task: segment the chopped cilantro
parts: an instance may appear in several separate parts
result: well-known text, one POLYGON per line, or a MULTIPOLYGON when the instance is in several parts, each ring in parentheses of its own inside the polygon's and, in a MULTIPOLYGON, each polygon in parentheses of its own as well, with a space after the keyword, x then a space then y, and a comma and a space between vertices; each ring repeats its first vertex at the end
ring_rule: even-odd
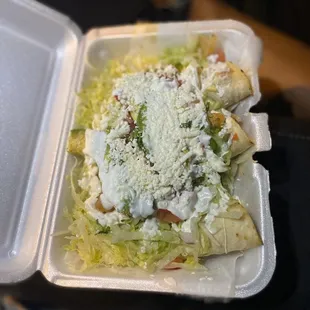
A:
POLYGON ((145 154, 148 154, 148 151, 144 145, 143 140, 143 132, 145 125, 146 116, 145 115, 147 108, 147 107, 144 103, 143 106, 142 104, 138 113, 136 124, 136 126, 132 133, 132 138, 135 139, 136 139, 138 146, 145 154))
POLYGON ((121 211, 124 215, 129 216, 131 215, 130 210, 130 206, 131 204, 129 200, 127 199, 123 201, 124 203, 124 205, 122 211, 121 211))
POLYGON ((198 187, 196 186, 204 185, 206 183, 206 179, 205 175, 203 176, 201 176, 192 180, 192 183, 193 187, 198 187))
POLYGON ((110 233, 111 229, 111 228, 107 226, 102 226, 99 222, 97 218, 96 222, 99 227, 98 232, 95 234, 106 234, 110 233))
POLYGON ((219 154, 221 150, 221 148, 219 144, 217 143, 216 139, 212 137, 210 140, 210 146, 212 150, 215 154, 219 154))
POLYGON ((146 115, 147 106, 144 104, 142 104, 138 113, 136 125, 141 131, 143 131, 145 124, 144 125, 146 118, 145 113, 146 115))
POLYGON ((99 234, 106 234, 110 233, 111 229, 110 227, 106 226, 102 226, 102 229, 96 233, 99 234))
POLYGON ((104 156, 104 160, 108 162, 109 164, 111 160, 110 153, 110 146, 111 145, 107 144, 104 156))
POLYGON ((105 130, 106 133, 109 134, 112 128, 111 126, 108 126, 105 130))
POLYGON ((226 165, 230 165, 232 153, 232 151, 231 150, 227 151, 224 155, 223 153, 223 159, 226 165))

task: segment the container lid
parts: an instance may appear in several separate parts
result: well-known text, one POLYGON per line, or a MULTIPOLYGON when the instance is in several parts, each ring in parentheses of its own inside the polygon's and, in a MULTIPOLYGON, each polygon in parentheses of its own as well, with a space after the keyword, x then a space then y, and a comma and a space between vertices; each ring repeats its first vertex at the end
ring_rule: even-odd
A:
POLYGON ((53 174, 53 165, 56 159, 59 140, 66 113, 66 109, 78 46, 81 32, 68 18, 32 0, 0 0, 0 7, 0 121, 0 275, 0 282, 14 282, 26 278, 36 270, 39 263, 39 253, 42 249, 40 242, 41 237, 44 233, 44 223, 50 182, 53 174))

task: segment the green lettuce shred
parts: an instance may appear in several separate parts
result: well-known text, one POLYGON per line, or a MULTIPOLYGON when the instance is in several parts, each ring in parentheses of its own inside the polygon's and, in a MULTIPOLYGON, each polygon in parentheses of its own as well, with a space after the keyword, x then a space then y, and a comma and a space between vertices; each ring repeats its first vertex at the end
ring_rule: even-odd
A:
POLYGON ((199 36, 194 36, 189 41, 187 45, 166 48, 160 56, 160 60, 164 63, 168 65, 172 65, 176 67, 180 71, 187 67, 191 63, 201 66, 205 66, 207 62, 204 56, 200 45, 199 36))
POLYGON ((157 269, 162 269, 178 256, 181 255, 186 259, 190 257, 197 257, 193 263, 199 265, 197 246, 184 243, 176 231, 172 230, 171 225, 166 223, 160 223, 159 228, 159 233, 152 237, 145 240, 145 236, 140 230, 143 224, 143 221, 136 219, 124 221, 124 223, 112 226, 111 228, 102 226, 99 222, 88 215, 84 205, 85 198, 83 192, 79 190, 78 185, 74 184, 76 177, 82 173, 83 167, 83 163, 76 160, 70 175, 71 190, 75 205, 71 213, 67 212, 70 222, 69 231, 72 236, 68 237, 69 243, 65 246, 65 250, 69 252, 77 252, 79 259, 75 264, 70 263, 71 268, 75 270, 82 271, 100 266, 117 267, 131 267, 138 266, 143 269, 153 272, 157 269))

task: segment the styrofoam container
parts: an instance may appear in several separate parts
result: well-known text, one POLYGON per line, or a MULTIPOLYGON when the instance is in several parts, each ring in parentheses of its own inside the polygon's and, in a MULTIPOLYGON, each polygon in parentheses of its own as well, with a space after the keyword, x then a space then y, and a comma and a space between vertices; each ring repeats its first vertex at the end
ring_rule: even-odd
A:
POLYGON ((179 23, 137 26, 124 26, 91 30, 86 36, 66 17, 32 0, 1 0, 0 8, 0 149, 0 283, 16 282, 25 279, 39 269, 50 282, 60 285, 74 287, 89 287, 130 290, 178 293, 205 298, 216 297, 228 298, 239 297, 243 298, 256 294, 269 283, 275 268, 276 254, 272 220, 269 208, 269 173, 259 164, 249 160, 242 164, 236 181, 235 190, 248 209, 264 242, 263 246, 242 253, 235 253, 207 259, 208 272, 172 271, 162 271, 152 275, 138 269, 127 269, 117 270, 105 268, 75 274, 65 265, 63 245, 67 242, 63 237, 51 236, 56 232, 68 229, 68 224, 63 216, 64 208, 72 206, 71 196, 66 177, 72 166, 72 159, 65 151, 66 140, 70 129, 73 125, 73 117, 77 101, 76 92, 101 70, 108 59, 126 54, 134 49, 141 49, 153 53, 165 47, 182 42, 192 33, 216 33, 219 37, 227 58, 240 66, 251 79, 255 95, 241 102, 235 111, 243 119, 244 128, 256 144, 256 151, 266 151, 272 148, 266 114, 250 114, 248 110, 260 100, 257 70, 261 60, 261 44, 250 28, 233 20, 179 23))

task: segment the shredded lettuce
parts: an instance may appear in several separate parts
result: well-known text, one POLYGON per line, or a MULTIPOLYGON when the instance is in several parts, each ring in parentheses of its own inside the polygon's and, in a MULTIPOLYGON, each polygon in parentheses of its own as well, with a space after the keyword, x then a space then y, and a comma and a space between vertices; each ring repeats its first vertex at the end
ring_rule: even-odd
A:
MULTIPOLYGON (((102 226, 86 212, 81 191, 80 193, 74 183, 76 176, 81 172, 82 166, 81 162, 76 161, 71 173, 71 187, 72 193, 75 203, 73 210, 69 215, 71 223, 69 227, 70 237, 66 237, 70 243, 65 246, 65 251, 77 253, 79 258, 69 262, 72 269, 81 271, 99 266, 118 267, 129 267, 138 266, 143 269, 150 271, 163 268, 180 255, 185 259, 184 266, 199 266, 199 249, 201 246, 197 244, 187 244, 181 239, 179 234, 171 228, 171 225, 166 223, 160 223, 158 227, 158 232, 155 236, 145 239, 145 235, 140 230, 143 224, 142 220, 137 219, 113 226, 111 228, 102 226)), ((208 239, 202 239, 203 243, 202 248, 208 250, 208 239)))
POLYGON ((96 114, 103 114, 107 112, 107 107, 113 100, 112 92, 113 84, 113 80, 120 77, 124 74, 143 71, 154 65, 158 62, 158 58, 156 57, 138 55, 129 55, 122 59, 114 59, 109 61, 101 74, 92 80, 89 84, 85 86, 79 94, 79 103, 75 115, 75 121, 77 126, 84 128, 93 128, 93 121, 96 114))
POLYGON ((209 97, 209 89, 207 92, 206 90, 203 96, 203 100, 205 104, 207 112, 208 111, 212 111, 221 110, 219 109, 223 108, 223 103, 220 102, 213 99, 209 97))
MULTIPOLYGON (((81 271, 99 266, 112 267, 131 267, 138 266, 146 270, 153 271, 164 268, 172 262, 172 266, 190 269, 204 268, 199 264, 199 257, 207 255, 210 250, 210 241, 207 233, 198 225, 201 218, 196 221, 191 243, 185 240, 188 236, 174 230, 171 224, 159 222, 158 231, 155 235, 147 237, 141 230, 144 220, 138 219, 131 219, 110 227, 105 227, 89 215, 85 208, 85 202, 88 197, 88 193, 80 188, 76 183, 84 169, 83 162, 76 159, 74 166, 70 174, 70 182, 74 206, 68 217, 70 221, 68 243, 65 248, 70 254, 77 253, 78 257, 67 255, 70 260, 69 264, 75 270, 81 271), (172 261, 180 257, 184 259, 181 263, 172 261)), ((119 104, 112 95, 113 81, 125 74, 147 70, 160 62, 173 65, 181 72, 188 64, 194 63, 200 66, 206 65, 206 58, 199 41, 198 36, 187 45, 166 49, 159 57, 133 56, 127 56, 121 60, 111 60, 100 75, 81 91, 79 95, 80 100, 75 115, 76 125, 83 128, 93 128, 93 123, 96 115, 108 113, 108 104, 119 104)), ((137 141, 139 147, 146 155, 148 151, 143 144, 143 133, 146 109, 146 105, 141 105, 139 110, 130 112, 136 126, 131 134, 137 141)), ((220 154, 222 147, 227 141, 227 137, 222 138, 218 136, 220 129, 208 128, 208 132, 212 137, 209 143, 215 154, 220 154)), ((207 112, 220 109, 221 104, 208 98, 206 93, 204 100, 207 112)), ((192 180, 194 186, 204 186, 209 182, 204 174, 192 180)), ((229 171, 221 176, 225 187, 230 188, 232 180, 232 171, 229 171)), ((123 213, 130 216, 130 201, 124 201, 123 213)), ((189 121, 180 125, 183 128, 191 128, 193 121, 189 121)), ((104 156, 107 161, 110 157, 110 147, 108 144, 104 156)), ((229 165, 230 157, 228 152, 226 161, 229 165)), ((215 196, 214 201, 219 198, 215 196)))
MULTIPOLYGON (((154 67, 159 63, 174 65, 178 70, 182 71, 189 63, 194 63, 202 67, 207 65, 207 61, 206 56, 215 52, 216 36, 201 36, 197 35, 190 38, 185 46, 181 46, 166 48, 159 57, 146 55, 141 55, 131 54, 127 55, 123 58, 110 60, 106 65, 100 75, 91 80, 88 84, 84 86, 82 90, 79 94, 79 103, 75 115, 76 125, 83 128, 93 128, 94 115, 98 114, 103 114, 107 111, 107 107, 113 100, 112 91, 114 79, 121 77, 124 74, 146 71, 154 67)), ((211 109, 218 109, 218 103, 211 109)), ((210 100, 210 104, 215 103, 210 100)))
MULTIPOLYGON (((87 198, 88 194, 86 191, 82 191, 78 192, 79 185, 75 184, 75 182, 80 178, 78 177, 80 174, 82 169, 81 167, 82 161, 77 159, 75 156, 75 162, 71 171, 70 176, 70 184, 72 197, 77 208, 84 208, 84 202, 87 198)), ((66 211, 67 216, 68 215, 68 211, 66 211)))
MULTIPOLYGON (((81 271, 98 266, 111 266, 129 267, 138 266, 146 270, 153 271, 156 269, 162 269, 174 259, 181 254, 186 257, 196 251, 196 256, 198 257, 198 252, 193 246, 184 244, 173 232, 163 231, 162 234, 148 240, 143 240, 143 234, 139 231, 125 231, 116 226, 112 227, 111 232, 104 234, 100 233, 101 228, 96 221, 92 220, 83 209, 76 208, 72 215, 74 220, 68 229, 74 237, 69 239, 70 243, 66 247, 67 251, 77 252, 80 258, 77 265, 71 267, 75 269, 79 266, 81 271)), ((198 265, 198 258, 194 262, 198 265)))
POLYGON ((206 58, 203 52, 200 42, 200 36, 194 36, 189 41, 187 45, 178 46, 174 47, 166 48, 160 56, 161 61, 166 64, 175 66, 180 72, 185 68, 192 63, 198 65, 203 66, 207 64, 206 58))

